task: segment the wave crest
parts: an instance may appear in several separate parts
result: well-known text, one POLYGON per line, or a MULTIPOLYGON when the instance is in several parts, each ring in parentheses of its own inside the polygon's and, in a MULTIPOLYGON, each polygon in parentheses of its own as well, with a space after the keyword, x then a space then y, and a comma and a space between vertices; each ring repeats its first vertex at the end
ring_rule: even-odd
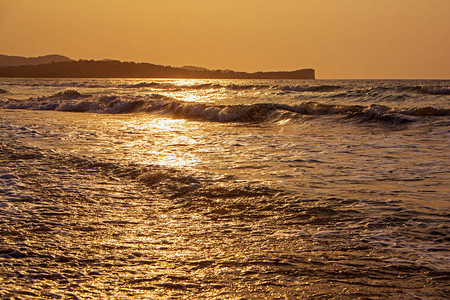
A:
POLYGON ((79 112, 108 113, 114 114, 123 113, 159 113, 170 117, 204 121, 221 122, 255 122, 274 121, 282 119, 293 119, 300 115, 339 115, 362 121, 375 121, 397 123, 414 122, 415 118, 449 116, 450 110, 446 109, 435 108, 430 106, 405 109, 400 110, 380 105, 372 105, 368 106, 356 105, 325 104, 316 102, 307 102, 295 105, 272 103, 264 103, 244 105, 215 105, 199 103, 185 102, 158 94, 154 94, 143 96, 96 95, 82 94, 75 90, 70 89, 51 95, 25 100, 14 100, 10 99, 0 100, 0 108, 15 109, 52 110, 79 112))
POLYGON ((426 86, 421 86, 417 88, 420 93, 428 94, 433 95, 450 95, 450 87, 444 87, 426 86))

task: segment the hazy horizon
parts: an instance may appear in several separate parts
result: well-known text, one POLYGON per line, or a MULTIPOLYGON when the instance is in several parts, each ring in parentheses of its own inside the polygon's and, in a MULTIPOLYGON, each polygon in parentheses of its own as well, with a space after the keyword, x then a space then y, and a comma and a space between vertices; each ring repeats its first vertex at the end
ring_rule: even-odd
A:
POLYGON ((113 59, 123 61, 145 62, 179 67, 188 65, 214 69, 229 69, 246 72, 267 71, 287 71, 308 68, 316 69, 316 79, 450 79, 450 41, 446 37, 450 28, 450 1, 431 0, 357 1, 348 0, 326 1, 255 1, 251 0, 235 1, 206 1, 202 0, 186 1, 138 1, 102 1, 0 0, 0 35, 2 39, 0 54, 31 57, 53 54, 60 54, 75 60, 84 59, 113 59))
MULTIPOLYGON (((93 60, 98 61, 107 60, 124 62, 143 63, 147 63, 157 65, 163 65, 150 61, 126 61, 118 59, 105 57, 105 58, 94 59, 90 58, 84 58, 74 59, 66 55, 62 54, 55 53, 47 54, 36 56, 19 56, 12 54, 8 54, 0 53, 0 55, 14 56, 28 58, 35 58, 56 55, 67 57, 74 61, 85 60, 93 60)), ((447 78, 317 78, 316 76, 315 80, 447 80, 447 78)), ((229 70, 237 72, 247 72, 241 70, 229 69, 206 68, 202 66, 198 65, 190 65, 186 64, 177 66, 168 64, 170 65, 164 65, 167 66, 177 68, 189 67, 204 68, 211 71, 220 70, 229 70)), ((312 67, 310 68, 306 67, 304 68, 284 70, 267 70, 262 72, 286 72, 295 71, 303 69, 313 69, 317 73, 316 69, 312 67)), ((262 70, 256 70, 254 71, 249 71, 248 73, 260 72, 262 70)))

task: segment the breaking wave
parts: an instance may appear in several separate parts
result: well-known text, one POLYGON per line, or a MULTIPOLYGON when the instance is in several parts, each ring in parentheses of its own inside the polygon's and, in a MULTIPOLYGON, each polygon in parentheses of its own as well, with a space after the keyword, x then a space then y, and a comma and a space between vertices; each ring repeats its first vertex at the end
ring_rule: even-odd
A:
POLYGON ((421 93, 433 95, 450 95, 450 87, 442 87, 424 86, 419 86, 421 87, 417 87, 418 91, 421 93))
POLYGON ((50 96, 37 97, 26 100, 0 100, 0 107, 10 109, 52 110, 78 112, 105 113, 117 114, 122 113, 158 113, 176 118, 182 118, 194 120, 218 122, 259 122, 284 119, 293 119, 299 115, 338 115, 364 122, 371 121, 394 123, 405 123, 417 121, 421 117, 427 117, 450 116, 450 110, 431 107, 432 106, 402 109, 396 109, 386 106, 373 104, 369 106, 353 105, 326 104, 315 102, 306 102, 294 105, 275 103, 263 103, 244 105, 216 105, 200 103, 185 102, 158 94, 153 94, 145 96, 123 97, 115 95, 96 95, 82 94, 75 90, 66 90, 50 96))

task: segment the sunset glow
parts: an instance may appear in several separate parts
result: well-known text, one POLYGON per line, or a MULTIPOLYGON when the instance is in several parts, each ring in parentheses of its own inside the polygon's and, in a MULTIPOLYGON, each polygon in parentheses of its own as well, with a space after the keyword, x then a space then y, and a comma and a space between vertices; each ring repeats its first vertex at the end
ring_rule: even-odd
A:
POLYGON ((377 1, 331 0, 327 1, 291 0, 270 1, 238 0, 195 0, 191 1, 169 0, 92 1, 12 0, 0 0, 0 53, 11 55, 34 56, 56 53, 68 56, 73 59, 114 59, 177 66, 192 65, 215 69, 231 69, 243 71, 264 71, 291 70, 310 67, 316 69, 317 78, 450 78, 450 39, 446 38, 450 29, 450 0, 383 0, 377 1))

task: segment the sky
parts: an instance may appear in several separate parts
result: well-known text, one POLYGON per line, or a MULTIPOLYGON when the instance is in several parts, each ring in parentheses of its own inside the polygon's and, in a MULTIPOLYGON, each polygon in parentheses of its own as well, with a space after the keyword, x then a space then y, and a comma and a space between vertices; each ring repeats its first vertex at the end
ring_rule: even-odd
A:
POLYGON ((51 54, 60 54, 75 59, 113 59, 175 66, 192 65, 215 69, 230 69, 247 72, 293 70, 305 68, 315 68, 317 79, 450 79, 450 0, 125 0, 0 0, 0 54, 24 56, 30 57, 51 54))

